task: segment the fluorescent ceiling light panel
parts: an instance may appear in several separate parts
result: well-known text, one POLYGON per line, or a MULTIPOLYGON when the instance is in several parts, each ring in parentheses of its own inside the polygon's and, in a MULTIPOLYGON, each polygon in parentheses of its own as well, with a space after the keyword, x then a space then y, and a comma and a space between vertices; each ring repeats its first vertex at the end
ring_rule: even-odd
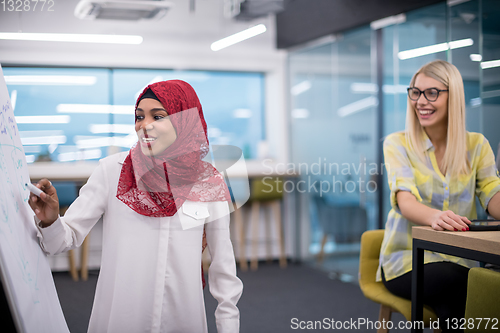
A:
POLYGON ((49 136, 31 137, 21 138, 21 141, 23 145, 31 145, 60 144, 64 144, 67 140, 66 136, 62 135, 58 136, 49 136))
POLYGON ((96 134, 108 133, 121 134, 135 134, 135 125, 121 124, 91 124, 89 129, 91 133, 96 134))
POLYGON ((252 111, 248 109, 237 109, 233 111, 233 117, 236 118, 251 118, 252 116, 252 111))
POLYGON ((404 85, 383 85, 383 92, 386 94, 407 94, 407 89, 408 87, 404 85))
POLYGON ((111 146, 115 146, 127 148, 131 148, 133 144, 135 144, 138 139, 136 133, 121 137, 99 137, 79 136, 75 136, 74 140, 79 150, 80 149, 85 149, 105 147, 111 146))
POLYGON ((447 0, 447 5, 450 7, 464 3, 469 1, 471 0, 447 0))
POLYGON ((378 104, 378 100, 376 97, 372 96, 371 97, 365 98, 355 102, 342 107, 338 109, 338 114, 340 117, 344 117, 353 114, 371 107, 377 106, 378 104))
POLYGON ((17 123, 20 124, 54 124, 69 123, 70 121, 70 116, 66 115, 63 115, 59 116, 16 116, 15 118, 17 123))
POLYGON ((311 87, 312 86, 310 81, 307 80, 297 84, 291 88, 291 94, 295 96, 296 96, 305 92, 309 90, 311 87))
POLYGON ((59 153, 57 157, 59 162, 65 162, 83 160, 100 158, 102 156, 102 152, 101 149, 89 149, 91 150, 86 150, 74 152, 59 153))
POLYGON ((453 49, 465 47, 473 45, 473 39, 470 38, 454 41, 447 43, 442 43, 428 46, 409 50, 399 52, 397 57, 401 60, 404 60, 417 57, 440 52, 445 51, 449 49, 453 49))
POLYGON ((19 131, 20 137, 23 138, 33 137, 48 136, 57 136, 64 135, 64 131, 62 130, 39 130, 35 131, 19 131))
POLYGON ((479 54, 470 54, 470 60, 473 61, 478 62, 482 61, 482 56, 479 54))
POLYGON ((115 35, 93 34, 73 34, 51 33, 8 33, 4 32, 0 34, 0 39, 7 40, 30 41, 62 42, 94 43, 123 44, 130 44, 137 45, 142 43, 144 37, 136 35, 115 35))
POLYGON ((376 30, 387 27, 392 25, 399 24, 406 22, 406 15, 404 14, 398 14, 400 15, 396 15, 377 20, 370 23, 370 26, 372 30, 376 30))
POLYGON ((377 84, 371 83, 352 83, 350 86, 350 88, 351 92, 356 93, 376 93, 378 92, 378 88, 377 84))
POLYGON ((119 105, 97 104, 60 104, 56 106, 57 113, 85 113, 118 114, 135 114, 135 105, 119 105))
MULTIPOLYGON (((373 94, 378 92, 378 88, 377 84, 371 83, 352 83, 350 87, 351 92, 356 93, 373 94)), ((407 86, 403 85, 383 85, 383 92, 386 94, 407 94, 407 86)))
POLYGON ((84 76, 44 75, 13 75, 11 76, 5 76, 5 80, 8 85, 77 85, 88 86, 96 84, 97 78, 94 76, 84 76))
POLYGON ((261 24, 232 35, 212 43, 211 47, 212 51, 217 51, 245 40, 253 37, 263 33, 267 30, 264 24, 261 24))
POLYGON ((500 60, 494 60, 490 61, 487 61, 483 62, 482 61, 480 65, 482 69, 494 68, 495 67, 500 67, 500 60))
POLYGON ((23 147, 23 149, 25 153, 40 153, 41 151, 41 146, 25 146, 27 147, 23 147))

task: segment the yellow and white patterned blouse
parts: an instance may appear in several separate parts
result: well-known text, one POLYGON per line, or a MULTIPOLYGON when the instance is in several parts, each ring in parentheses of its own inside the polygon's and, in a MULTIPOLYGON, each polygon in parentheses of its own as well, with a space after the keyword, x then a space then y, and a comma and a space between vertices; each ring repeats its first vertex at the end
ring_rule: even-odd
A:
MULTIPOLYGON (((386 280, 391 280, 412 270, 412 241, 411 228, 416 225, 402 216, 398 206, 396 195, 398 191, 409 191, 423 204, 429 207, 443 211, 450 210, 459 215, 472 219, 476 218, 476 210, 475 195, 477 195, 482 206, 487 209, 488 203, 495 193, 500 192, 500 182, 493 152, 487 139, 480 133, 467 132, 467 147, 471 170, 469 174, 456 177, 444 176, 438 168, 433 146, 429 138, 424 134, 425 162, 421 161, 408 147, 404 132, 399 132, 389 135, 384 142, 384 150, 385 164, 391 193, 390 198, 392 208, 388 215, 380 256, 380 264, 383 268, 386 280)), ((424 263, 447 261, 454 262, 467 267, 474 267, 477 262, 425 250, 424 263)), ((377 281, 381 281, 381 270, 379 265, 377 273, 377 281)))

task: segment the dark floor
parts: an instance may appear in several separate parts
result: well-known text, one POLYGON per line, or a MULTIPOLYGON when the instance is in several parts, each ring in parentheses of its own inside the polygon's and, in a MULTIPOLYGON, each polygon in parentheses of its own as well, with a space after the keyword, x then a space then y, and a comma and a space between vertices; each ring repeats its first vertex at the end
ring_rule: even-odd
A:
MULTIPOLYGON (((262 264, 256 272, 239 272, 238 275, 244 283, 243 295, 238 304, 241 315, 241 333, 267 333, 296 332, 302 330, 293 328, 292 318, 298 318, 293 322, 306 321, 322 321, 326 318, 338 321, 356 321, 360 318, 365 318, 374 322, 378 317, 379 305, 365 298, 356 284, 332 279, 332 275, 306 265, 290 265, 285 269, 280 269, 277 264, 262 264)), ((63 310, 71 333, 84 333, 87 329, 98 272, 90 272, 89 280, 76 282, 72 281, 68 273, 54 273, 54 278, 63 310)), ((216 302, 205 287, 207 319, 210 333, 216 333, 214 314, 216 302)), ((364 327, 358 327, 355 329, 335 331, 375 332, 377 330, 364 327)), ((395 314, 393 318, 394 323, 405 319, 399 314, 395 314)), ((314 330, 310 329, 306 332, 329 331, 332 329, 314 330)), ((409 330, 391 330, 391 332, 409 332, 409 330)))

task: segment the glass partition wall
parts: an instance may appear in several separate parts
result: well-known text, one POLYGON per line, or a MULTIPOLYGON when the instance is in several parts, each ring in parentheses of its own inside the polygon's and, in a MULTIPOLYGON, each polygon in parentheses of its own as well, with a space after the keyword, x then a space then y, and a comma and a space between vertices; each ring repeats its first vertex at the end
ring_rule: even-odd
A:
MULTIPOLYGON (((407 101, 406 89, 414 73, 424 64, 435 59, 442 59, 454 63, 463 75, 467 113, 467 130, 484 133, 496 154, 499 147, 500 133, 497 128, 500 124, 500 2, 493 0, 446 1, 406 13, 403 22, 383 27, 379 32, 367 26, 340 34, 322 43, 289 52, 291 141, 290 149, 293 162, 302 165, 301 178, 311 185, 305 193, 310 211, 309 258, 316 263, 322 252, 326 255, 320 266, 344 280, 357 281, 357 269, 360 237, 363 231, 383 227, 390 207, 389 194, 383 161, 376 157, 382 148, 383 138, 388 134, 405 129, 407 101), (432 52, 421 52, 423 47, 430 47, 432 52), (315 172, 314 165, 319 164, 321 172, 315 172), (376 182, 379 172, 384 182, 376 182), (377 102, 380 95, 383 103, 377 102), (380 206, 379 195, 383 200, 380 206)), ((478 204, 478 214, 484 216, 484 211, 478 204)))

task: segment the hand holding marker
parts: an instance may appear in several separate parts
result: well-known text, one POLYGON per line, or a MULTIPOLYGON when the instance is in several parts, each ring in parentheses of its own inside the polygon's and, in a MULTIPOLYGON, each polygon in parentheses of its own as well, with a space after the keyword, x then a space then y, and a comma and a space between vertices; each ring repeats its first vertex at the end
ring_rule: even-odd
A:
POLYGON ((56 221, 59 215, 59 202, 56 190, 52 184, 48 179, 42 179, 36 186, 30 183, 25 184, 33 195, 30 195, 29 204, 35 213, 38 219, 41 221, 40 226, 45 227, 49 226, 55 221, 56 221))
POLYGON ((33 185, 34 184, 29 183, 25 183, 25 185, 29 190, 32 193, 39 197, 40 197, 41 193, 43 193, 44 192, 33 185))

